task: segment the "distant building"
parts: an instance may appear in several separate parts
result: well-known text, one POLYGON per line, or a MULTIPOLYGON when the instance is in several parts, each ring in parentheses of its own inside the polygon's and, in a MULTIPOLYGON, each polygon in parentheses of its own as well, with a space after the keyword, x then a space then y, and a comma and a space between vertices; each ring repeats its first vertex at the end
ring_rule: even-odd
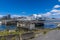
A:
POLYGON ((11 15, 9 13, 7 16, 7 19, 11 19, 11 15))
POLYGON ((2 19, 8 20, 6 19, 11 19, 11 17, 9 13, 7 16, 3 16, 2 19))

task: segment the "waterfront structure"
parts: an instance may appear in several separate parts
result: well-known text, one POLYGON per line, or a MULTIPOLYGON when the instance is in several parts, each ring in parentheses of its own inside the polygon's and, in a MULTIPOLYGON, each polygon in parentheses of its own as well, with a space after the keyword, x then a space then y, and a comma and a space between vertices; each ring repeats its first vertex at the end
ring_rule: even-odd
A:
POLYGON ((35 37, 35 34, 32 32, 27 32, 29 33, 22 34, 21 38, 22 36, 22 40, 28 40, 35 37))
POLYGON ((14 25, 18 27, 26 28, 31 29, 35 29, 44 28, 44 20, 3 20, 2 23, 8 26, 13 25, 14 25))
POLYGON ((0 25, 2 25, 2 22, 0 20, 0 25))
POLYGON ((58 23, 57 28, 60 28, 60 24, 59 25, 58 23))
POLYGON ((44 20, 38 20, 40 21, 36 20, 29 20, 31 21, 25 20, 27 21, 21 21, 17 22, 17 27, 27 28, 30 29, 34 29, 39 28, 37 29, 41 28, 39 29, 44 28, 44 20))

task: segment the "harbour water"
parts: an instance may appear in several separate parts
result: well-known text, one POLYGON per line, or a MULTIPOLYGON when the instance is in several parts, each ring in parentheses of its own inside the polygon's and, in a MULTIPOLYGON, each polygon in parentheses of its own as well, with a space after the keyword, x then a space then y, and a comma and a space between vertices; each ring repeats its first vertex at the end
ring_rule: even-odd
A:
POLYGON ((2 30, 6 30, 8 27, 9 29, 10 30, 16 29, 16 26, 12 26, 14 25, 10 26, 0 25, 0 31, 2 30))
POLYGON ((45 23, 44 27, 47 28, 56 28, 57 26, 57 24, 51 23, 45 23))
POLYGON ((47 28, 56 28, 57 26, 57 24, 53 22, 60 22, 60 20, 54 19, 56 20, 45 20, 45 21, 44 25, 45 23, 44 27, 47 28), (52 23, 51 24, 51 22, 52 22, 52 23))

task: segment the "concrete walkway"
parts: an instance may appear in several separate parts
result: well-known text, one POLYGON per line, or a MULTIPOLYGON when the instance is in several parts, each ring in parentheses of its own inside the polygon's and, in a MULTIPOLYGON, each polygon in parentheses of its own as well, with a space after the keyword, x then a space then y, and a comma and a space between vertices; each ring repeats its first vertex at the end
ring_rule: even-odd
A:
POLYGON ((43 35, 33 39, 31 40, 60 40, 60 30, 53 30, 49 32, 45 35, 43 35))

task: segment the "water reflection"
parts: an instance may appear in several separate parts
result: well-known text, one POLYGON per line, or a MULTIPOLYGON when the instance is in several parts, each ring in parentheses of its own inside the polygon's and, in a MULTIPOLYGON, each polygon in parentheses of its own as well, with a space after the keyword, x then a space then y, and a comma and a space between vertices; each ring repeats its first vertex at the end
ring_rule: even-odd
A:
POLYGON ((0 25, 0 30, 7 30, 7 29, 11 30, 16 29, 16 26, 13 25, 9 26, 4 25, 0 25))

